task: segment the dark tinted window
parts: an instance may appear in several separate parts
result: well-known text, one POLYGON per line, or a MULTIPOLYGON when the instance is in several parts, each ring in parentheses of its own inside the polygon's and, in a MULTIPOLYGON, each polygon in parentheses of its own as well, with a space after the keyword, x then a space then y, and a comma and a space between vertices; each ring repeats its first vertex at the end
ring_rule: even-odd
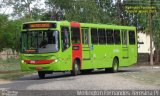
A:
POLYGON ((98 38, 97 29, 91 29, 91 35, 92 43, 94 44, 98 44, 98 38))
POLYGON ((107 28, 106 32, 107 36, 107 44, 114 44, 114 40, 113 37, 114 33, 113 35, 113 30, 108 30, 107 28))
POLYGON ((76 27, 72 27, 71 29, 72 35, 72 44, 80 44, 80 29, 76 27))
POLYGON ((115 44, 121 44, 120 34, 120 30, 114 30, 114 40, 115 44))
POLYGON ((62 47, 62 51, 67 50, 65 49, 69 48, 70 44, 70 39, 69 28, 67 27, 61 27, 61 35, 62 47))
POLYGON ((135 44, 135 32, 133 31, 129 31, 129 44, 135 44))
POLYGON ((98 29, 99 42, 99 44, 106 44, 106 38, 105 29, 98 29))

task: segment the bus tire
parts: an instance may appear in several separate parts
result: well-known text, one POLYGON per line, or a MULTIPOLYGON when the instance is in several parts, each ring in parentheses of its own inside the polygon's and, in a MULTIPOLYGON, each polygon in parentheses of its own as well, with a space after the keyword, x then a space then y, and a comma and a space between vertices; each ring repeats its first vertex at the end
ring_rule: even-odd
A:
POLYGON ((113 61, 111 70, 113 74, 114 73, 118 72, 119 64, 119 62, 117 58, 114 58, 113 61))
POLYGON ((114 58, 112 63, 112 67, 110 68, 105 68, 106 73, 107 72, 114 73, 118 72, 119 64, 119 62, 117 58, 114 58))
POLYGON ((75 60, 73 64, 73 67, 71 73, 73 76, 77 76, 80 72, 80 67, 77 61, 75 60))
POLYGON ((38 71, 38 75, 40 79, 44 79, 45 77, 45 72, 41 71, 38 71))

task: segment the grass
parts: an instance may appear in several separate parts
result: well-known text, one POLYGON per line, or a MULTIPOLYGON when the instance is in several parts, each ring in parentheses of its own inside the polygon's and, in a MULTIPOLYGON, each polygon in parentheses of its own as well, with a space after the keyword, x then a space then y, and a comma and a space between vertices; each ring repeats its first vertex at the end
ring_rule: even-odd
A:
POLYGON ((11 58, 10 59, 4 60, 0 59, 0 71, 3 71, 1 72, 6 71, 20 70, 19 59, 11 58))
POLYGON ((19 78, 25 75, 33 73, 33 71, 27 71, 25 72, 19 71, 16 72, 4 74, 0 74, 0 79, 7 80, 14 80, 19 78))
POLYGON ((0 59, 0 79, 8 80, 12 80, 17 79, 27 74, 29 74, 33 73, 33 71, 29 71, 23 72, 21 71, 19 62, 20 60, 19 59, 11 58, 10 59, 4 60, 0 59))

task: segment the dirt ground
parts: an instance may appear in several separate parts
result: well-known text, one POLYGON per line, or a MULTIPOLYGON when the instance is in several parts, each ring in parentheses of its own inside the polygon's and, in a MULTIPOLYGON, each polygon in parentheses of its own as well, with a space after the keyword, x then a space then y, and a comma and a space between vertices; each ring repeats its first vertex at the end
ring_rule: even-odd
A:
POLYGON ((0 79, 0 84, 5 84, 13 82, 9 80, 0 79))
POLYGON ((118 73, 107 73, 102 70, 99 71, 95 70, 95 71, 89 74, 80 75, 76 76, 71 76, 69 71, 65 73, 59 72, 47 75, 46 78, 47 79, 39 79, 37 73, 33 73, 29 75, 26 75, 18 79, 11 81, 7 81, 1 80, 0 88, 7 88, 19 90, 121 90, 125 89, 129 90, 131 89, 136 90, 141 89, 139 90, 160 89, 160 74, 159 76, 160 70, 160 66, 154 65, 156 66, 142 65, 136 65, 132 66, 123 68, 120 68, 118 73))
POLYGON ((125 68, 120 69, 123 70, 128 70, 128 72, 123 72, 125 73, 120 74, 120 76, 125 77, 131 79, 133 79, 140 83, 144 83, 153 85, 158 86, 160 86, 160 66, 159 64, 152 66, 151 66, 147 63, 145 64, 141 64, 135 65, 131 67, 125 68))

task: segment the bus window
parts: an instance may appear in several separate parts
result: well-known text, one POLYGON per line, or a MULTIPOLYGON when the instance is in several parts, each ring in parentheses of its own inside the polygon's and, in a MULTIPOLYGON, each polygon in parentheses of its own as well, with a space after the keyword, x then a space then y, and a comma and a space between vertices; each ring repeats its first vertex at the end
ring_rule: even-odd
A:
POLYGON ((129 44, 132 44, 130 45, 135 44, 135 32, 133 31, 129 31, 129 44))
POLYGON ((121 44, 120 34, 120 30, 114 30, 114 40, 115 44, 121 44))
POLYGON ((62 47, 62 51, 67 50, 65 49, 69 48, 70 44, 70 39, 69 28, 67 27, 61 27, 61 37, 62 47))
POLYGON ((98 38, 97 29, 91 29, 91 34, 92 44, 98 44, 98 38))
POLYGON ((89 43, 89 34, 88 29, 82 29, 82 44, 84 44, 88 45, 89 43))
POLYGON ((27 53, 41 53, 56 52, 59 50, 59 44, 58 35, 58 31, 56 30, 33 30, 35 31, 30 31, 24 32, 21 34, 22 38, 21 45, 22 43, 22 52, 27 53))
POLYGON ((128 44, 128 42, 127 37, 128 39, 127 30, 122 30, 121 34, 122 32, 122 43, 126 48, 128 44))
POLYGON ((105 29, 98 29, 99 42, 99 44, 106 44, 106 38, 105 29))
POLYGON ((106 30, 107 38, 107 44, 114 44, 114 40, 113 37, 114 33, 113 35, 113 30, 106 29, 108 30, 106 30))
POLYGON ((71 34, 72 38, 72 44, 80 44, 80 29, 75 27, 73 27, 71 28, 71 32, 72 36, 71 34))

